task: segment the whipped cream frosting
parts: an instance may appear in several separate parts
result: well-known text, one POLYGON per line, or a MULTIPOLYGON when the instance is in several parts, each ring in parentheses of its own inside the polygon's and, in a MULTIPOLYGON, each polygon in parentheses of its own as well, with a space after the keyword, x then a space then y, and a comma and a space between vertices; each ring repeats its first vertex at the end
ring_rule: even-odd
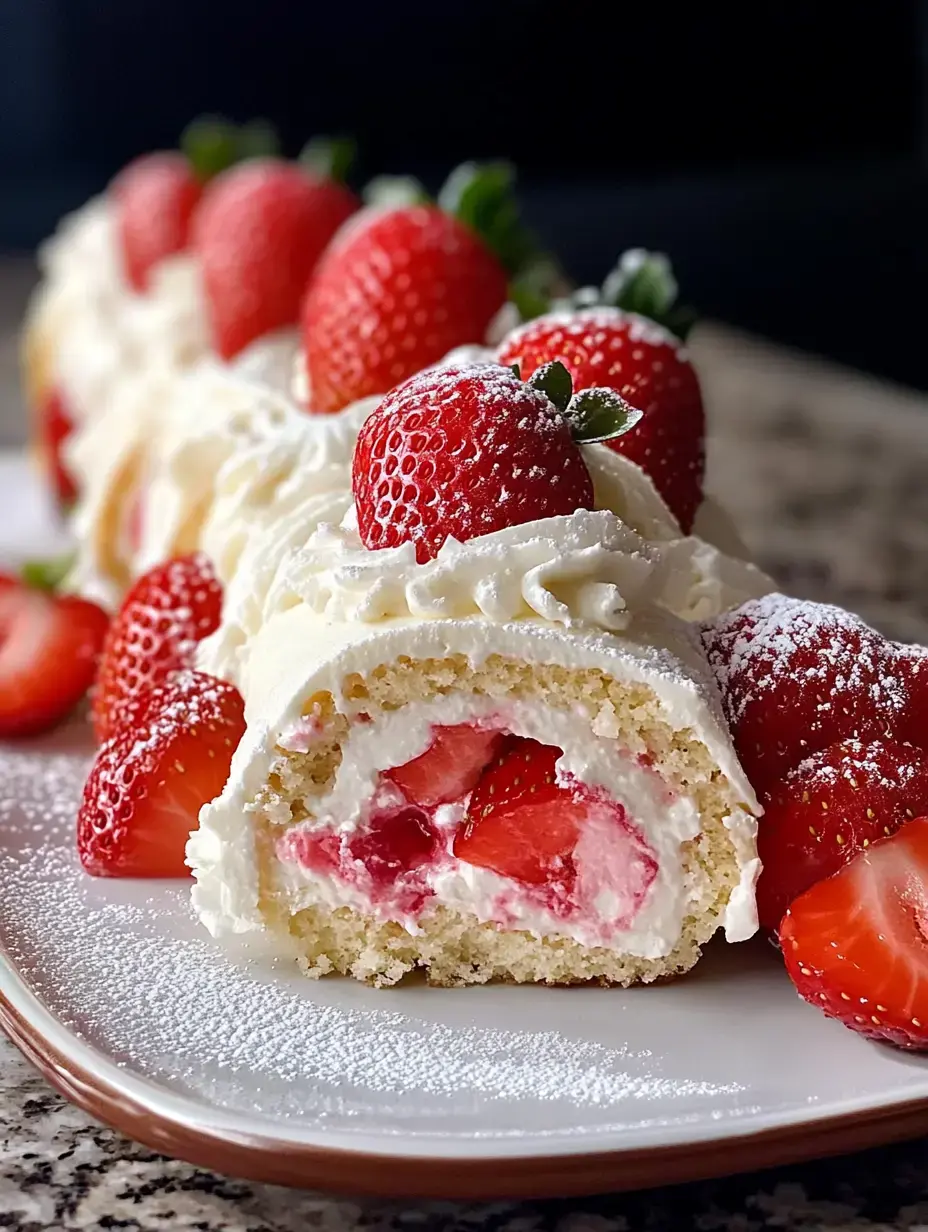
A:
MULTIPOLYGON (((685 536, 646 474, 634 463, 600 444, 583 447, 599 509, 520 525, 462 543, 448 541, 434 561, 418 566, 411 545, 370 552, 359 541, 347 491, 320 501, 310 492, 301 500, 274 503, 274 514, 259 524, 249 514, 226 520, 225 543, 230 541, 228 525, 238 527, 233 542, 248 542, 247 555, 233 555, 219 570, 228 590, 220 630, 200 648, 200 667, 214 674, 239 682, 251 642, 267 619, 296 603, 305 603, 328 619, 370 620, 391 617, 431 618, 475 615, 504 620, 530 615, 569 626, 574 609, 582 620, 616 632, 624 628, 631 608, 644 602, 661 604, 686 620, 700 620, 775 589, 773 582, 751 564, 728 555, 698 536, 685 536)), ((232 494, 247 490, 229 463, 228 480, 232 494)), ((223 545, 206 536, 203 545, 217 561, 223 545)))
POLYGON ((40 249, 40 264, 45 276, 33 315, 33 323, 54 350, 53 372, 75 420, 80 424, 103 413, 117 395, 121 386, 151 367, 185 368, 206 352, 208 345, 206 317, 197 268, 189 254, 172 255, 152 270, 149 289, 143 294, 135 293, 124 278, 114 206, 107 197, 98 197, 63 221, 57 233, 40 249))

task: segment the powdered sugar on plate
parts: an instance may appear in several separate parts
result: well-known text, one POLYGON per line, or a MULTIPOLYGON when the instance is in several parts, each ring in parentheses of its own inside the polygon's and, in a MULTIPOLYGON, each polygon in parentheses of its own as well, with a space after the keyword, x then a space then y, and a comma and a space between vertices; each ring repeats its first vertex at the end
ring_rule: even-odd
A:
POLYGON ((142 1078, 177 1100, 188 1123, 207 1126, 220 1114, 243 1140, 263 1132, 285 1140, 446 1157, 453 1153, 484 1157, 635 1148, 752 1132, 788 1122, 928 1095, 928 1082, 912 1059, 861 1046, 860 1041, 801 1004, 767 946, 720 946, 690 977, 673 985, 629 990, 492 987, 451 990, 416 987, 374 991, 350 981, 307 982, 286 965, 271 966, 255 952, 230 956, 197 927, 184 883, 102 880, 83 875, 73 850, 74 815, 89 757, 87 734, 78 725, 43 744, 0 750, 0 775, 6 788, 0 807, 0 991, 28 1015, 22 985, 42 1001, 65 1029, 55 1042, 67 1053, 68 1038, 92 1047, 111 1086, 142 1078))
MULTIPOLYGON (((451 1134, 474 1133, 477 1114, 490 1103, 499 1134, 562 1127, 567 1108, 581 1133, 589 1116, 596 1125, 641 1118, 740 1095, 739 1083, 699 1076, 699 1067, 677 1076, 655 1060, 650 1049, 629 1046, 617 1030, 606 1043, 556 1029, 543 1013, 532 1013, 533 990, 477 990, 466 994, 414 987, 394 994, 361 988, 348 981, 315 984, 253 952, 225 953, 199 928, 189 905, 189 884, 92 879, 79 868, 73 842, 74 816, 89 758, 79 732, 71 732, 72 751, 48 752, 40 747, 0 752, 0 776, 8 789, 0 810, 0 934, 10 962, 68 1030, 112 1058, 119 1066, 178 1091, 252 1116, 338 1124, 339 1128, 451 1134), (486 1013, 500 993, 516 1000, 505 1017, 486 1013), (425 1100, 430 1110, 426 1126, 417 1112, 425 1100)), ((578 998, 599 1000, 609 1019, 622 1012, 623 993, 577 990, 578 998)))

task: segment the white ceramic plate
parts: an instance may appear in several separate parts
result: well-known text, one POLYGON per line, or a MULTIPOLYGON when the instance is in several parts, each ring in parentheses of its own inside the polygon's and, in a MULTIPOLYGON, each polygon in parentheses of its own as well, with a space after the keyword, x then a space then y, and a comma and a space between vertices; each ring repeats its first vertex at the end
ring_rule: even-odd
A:
MULTIPOLYGON (((91 747, 87 730, 77 724, 44 741, 0 750, 0 1018, 12 1037, 71 1098, 149 1145, 222 1170, 288 1183, 384 1192, 465 1197, 563 1194, 711 1175, 884 1141, 928 1129, 928 1069, 923 1061, 866 1043, 800 1003, 767 944, 714 948, 692 976, 675 984, 634 990, 495 987, 446 991, 419 986, 377 991, 343 979, 312 983, 243 951, 232 960, 197 926, 184 884, 95 880, 82 875, 73 846, 74 818, 91 747)), ((21 472, 15 467, 0 477, 15 485, 21 472)))

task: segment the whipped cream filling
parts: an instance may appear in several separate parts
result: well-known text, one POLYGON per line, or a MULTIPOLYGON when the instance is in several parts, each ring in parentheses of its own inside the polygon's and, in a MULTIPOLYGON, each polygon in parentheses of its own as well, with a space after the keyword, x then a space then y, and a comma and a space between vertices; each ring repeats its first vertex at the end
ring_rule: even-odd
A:
MULTIPOLYGON (((668 955, 679 941, 683 923, 692 903, 708 892, 706 881, 685 883, 681 845, 700 834, 700 818, 694 801, 673 793, 657 773, 607 735, 597 735, 584 716, 523 701, 503 701, 460 694, 429 704, 412 704, 369 723, 355 723, 343 747, 343 758, 333 790, 315 806, 315 818, 288 828, 277 844, 280 888, 292 913, 310 905, 348 906, 383 920, 395 920, 413 934, 419 931, 419 917, 435 903, 541 937, 567 936, 587 946, 603 946, 651 959, 668 955), (567 900, 552 899, 547 887, 526 885, 455 857, 451 845, 466 810, 466 799, 432 810, 431 822, 440 837, 435 857, 389 888, 367 884, 349 857, 343 873, 313 870, 312 861, 300 857, 325 833, 337 835, 347 845, 355 834, 363 834, 375 811, 410 805, 399 789, 379 780, 381 771, 404 764, 429 749, 433 726, 454 726, 465 723, 501 730, 562 748, 556 769, 559 781, 591 788, 583 805, 587 812, 572 859, 576 878, 567 900)), ((279 742, 305 748, 300 725, 279 742)))

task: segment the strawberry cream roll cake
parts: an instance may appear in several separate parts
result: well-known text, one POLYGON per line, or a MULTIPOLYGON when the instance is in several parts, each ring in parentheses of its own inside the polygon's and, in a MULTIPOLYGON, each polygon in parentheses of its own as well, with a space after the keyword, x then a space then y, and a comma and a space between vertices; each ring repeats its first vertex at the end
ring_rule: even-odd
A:
POLYGON ((754 932, 755 800, 734 753, 698 637, 660 604, 675 583, 676 563, 595 502, 594 483, 578 442, 618 437, 639 415, 610 388, 573 392, 563 365, 543 364, 528 385, 507 367, 455 365, 428 371, 396 387, 364 421, 353 463, 354 516, 321 527, 283 562, 279 582, 288 589, 256 634, 241 680, 247 726, 222 794, 204 809, 188 847, 197 912, 214 934, 259 931, 316 976, 335 971, 387 985, 418 967, 440 985, 494 980, 644 982, 688 970, 716 929, 738 941, 754 932))

